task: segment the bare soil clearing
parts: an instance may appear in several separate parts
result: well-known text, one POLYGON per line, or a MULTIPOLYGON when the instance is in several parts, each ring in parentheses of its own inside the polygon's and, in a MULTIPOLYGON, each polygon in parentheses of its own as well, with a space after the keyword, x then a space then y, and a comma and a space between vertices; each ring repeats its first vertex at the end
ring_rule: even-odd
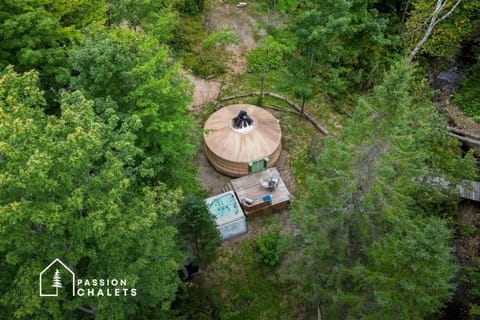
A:
POLYGON ((196 113, 199 113, 201 108, 211 102, 216 100, 220 92, 221 87, 221 83, 217 80, 213 79, 209 80, 198 78, 192 75, 187 75, 187 78, 191 81, 194 86, 193 101, 190 107, 190 110, 196 113))
POLYGON ((221 193, 221 190, 232 178, 217 172, 209 162, 202 148, 199 152, 197 157, 198 171, 198 179, 202 187, 208 192, 209 196, 213 196, 221 193))
POLYGON ((213 32, 229 29, 233 30, 238 35, 239 41, 237 45, 229 45, 226 50, 231 56, 227 65, 231 74, 240 74, 245 73, 247 69, 246 54, 258 45, 255 37, 261 37, 266 35, 265 29, 257 29, 256 26, 260 23, 271 25, 278 25, 282 23, 282 18, 275 14, 271 14, 261 15, 255 11, 255 4, 249 2, 247 7, 238 8, 233 4, 226 3, 217 0, 212 3, 212 8, 206 18, 205 24, 208 29, 213 32))

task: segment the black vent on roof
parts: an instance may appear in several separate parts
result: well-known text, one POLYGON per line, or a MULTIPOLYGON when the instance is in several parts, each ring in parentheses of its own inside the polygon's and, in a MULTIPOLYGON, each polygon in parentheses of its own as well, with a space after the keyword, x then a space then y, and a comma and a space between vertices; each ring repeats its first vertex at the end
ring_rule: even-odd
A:
POLYGON ((253 122, 253 120, 249 117, 248 116, 246 111, 241 110, 238 115, 238 116, 233 119, 233 127, 236 129, 242 129, 247 128, 251 126, 253 122))

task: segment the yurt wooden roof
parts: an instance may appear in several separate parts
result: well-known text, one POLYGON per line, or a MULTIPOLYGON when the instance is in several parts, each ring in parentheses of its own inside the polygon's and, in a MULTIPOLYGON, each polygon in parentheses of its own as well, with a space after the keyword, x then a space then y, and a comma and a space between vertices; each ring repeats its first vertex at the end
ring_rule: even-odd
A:
POLYGON ((281 128, 276 118, 269 112, 253 105, 243 104, 236 104, 222 108, 211 115, 206 122, 204 128, 204 140, 210 150, 218 156, 226 160, 234 162, 247 162, 260 159, 270 155, 278 148, 281 142, 281 128), (241 110, 246 111, 249 118, 253 119, 253 128, 246 132, 240 132, 232 127, 232 120, 238 115, 241 110))

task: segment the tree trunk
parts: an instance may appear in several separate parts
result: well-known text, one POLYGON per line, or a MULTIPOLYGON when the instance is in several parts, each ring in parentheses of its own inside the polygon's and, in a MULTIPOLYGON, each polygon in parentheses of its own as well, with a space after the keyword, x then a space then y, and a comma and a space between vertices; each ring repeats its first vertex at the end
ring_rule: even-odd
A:
POLYGON ((480 140, 480 136, 478 135, 473 134, 460 129, 454 127, 448 126, 447 128, 450 132, 467 137, 474 139, 480 140))
MULTIPOLYGON (((286 98, 275 93, 265 92, 265 95, 267 95, 275 98, 285 102, 301 113, 302 110, 301 106, 298 105, 294 102, 286 98)), ((303 112, 303 116, 304 116, 321 132, 325 135, 329 135, 329 134, 328 130, 315 121, 315 119, 309 114, 307 112, 303 112)))
POLYGON ((269 53, 268 46, 265 51, 263 68, 262 73, 261 81, 259 99, 258 97, 258 102, 259 106, 262 106, 263 104, 264 86, 265 79, 267 70, 268 56, 269 53))
POLYGON ((223 98, 219 99, 219 102, 223 102, 235 99, 243 98, 248 97, 252 97, 258 95, 258 93, 254 92, 250 92, 250 93, 239 95, 234 96, 230 96, 223 98))
POLYGON ((474 144, 480 146, 480 141, 461 136, 451 132, 449 132, 448 135, 459 140, 463 142, 474 144))
POLYGON ((78 309, 84 312, 95 315, 96 314, 96 310, 92 308, 87 308, 80 306, 78 309))
POLYGON ((302 98, 301 111, 300 111, 303 116, 304 113, 304 109, 306 101, 306 99, 305 95, 302 95, 302 98))
POLYGON ((438 17, 442 11, 449 0, 437 0, 436 8, 435 9, 431 16, 429 25, 424 35, 411 52, 408 59, 412 60, 418 52, 423 46, 430 36, 435 26, 440 22, 449 16, 456 8, 460 4, 461 0, 458 0, 446 14, 439 18, 438 17))

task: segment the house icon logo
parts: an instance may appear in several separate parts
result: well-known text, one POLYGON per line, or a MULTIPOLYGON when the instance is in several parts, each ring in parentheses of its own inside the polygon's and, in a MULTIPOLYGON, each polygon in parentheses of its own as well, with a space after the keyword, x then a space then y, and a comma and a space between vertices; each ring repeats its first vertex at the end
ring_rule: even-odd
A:
POLYGON ((57 258, 50 263, 39 275, 39 290, 40 296, 55 297, 59 296, 59 290, 65 289, 63 281, 71 277, 71 284, 72 296, 75 296, 75 273, 66 265, 59 259, 57 258))

